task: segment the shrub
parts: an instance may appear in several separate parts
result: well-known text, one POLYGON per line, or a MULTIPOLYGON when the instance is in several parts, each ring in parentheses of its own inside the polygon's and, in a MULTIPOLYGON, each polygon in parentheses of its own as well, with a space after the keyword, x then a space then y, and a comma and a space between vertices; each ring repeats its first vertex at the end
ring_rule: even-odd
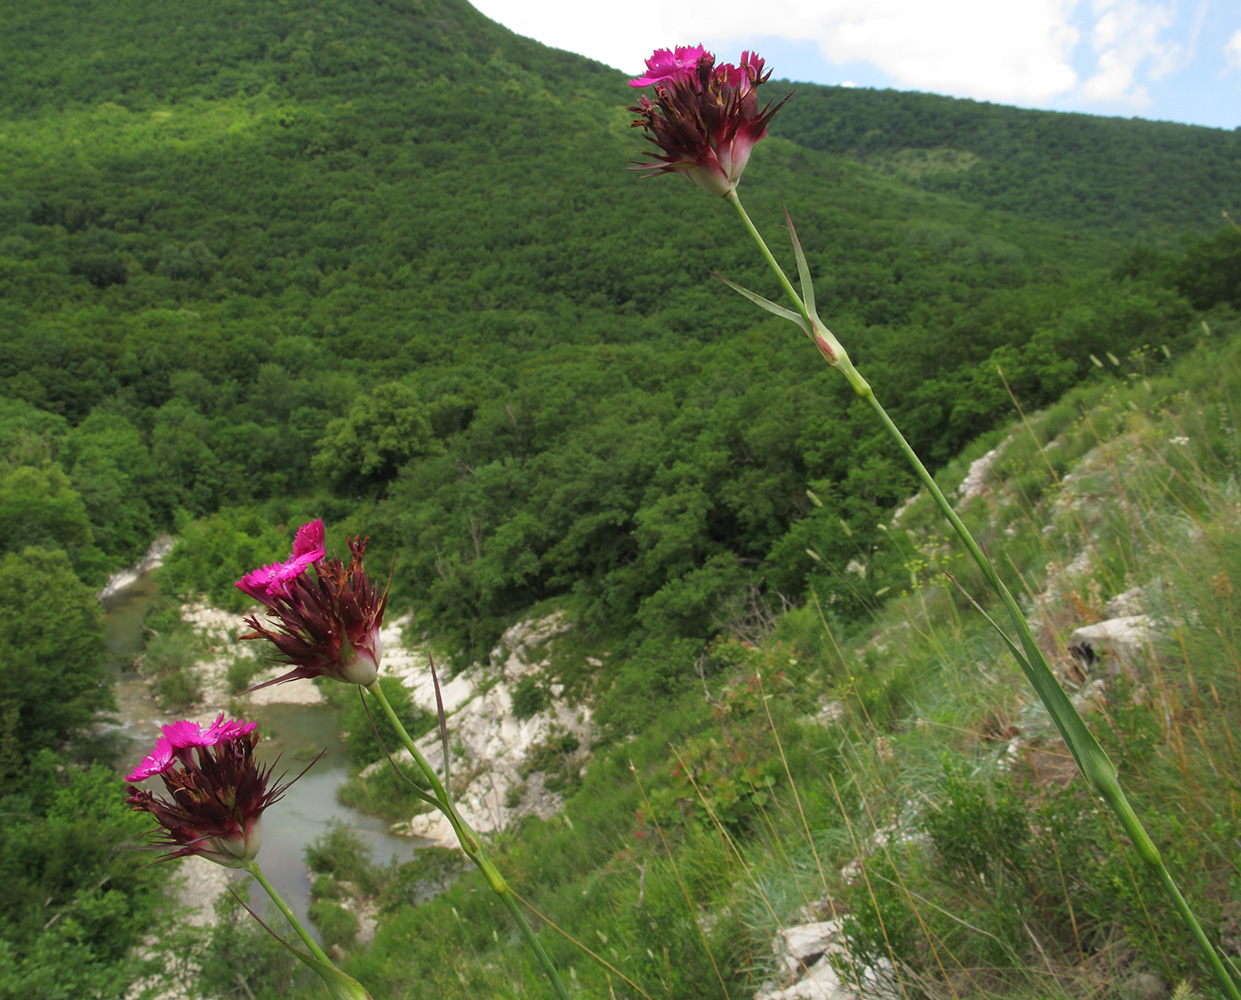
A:
POLYGON ((170 710, 182 709, 196 702, 200 696, 201 688, 196 675, 190 670, 185 669, 168 673, 160 677, 157 683, 157 697, 163 707, 170 710))
POLYGON ((227 680, 230 692, 234 694, 239 694, 248 688, 253 682, 254 677, 263 669, 263 663, 258 657, 238 656, 232 662, 227 669, 227 680))
POLYGON ((359 925, 358 917, 353 912, 334 902, 320 900, 311 903, 309 909, 310 918, 318 928, 323 938, 324 945, 329 949, 337 947, 344 949, 352 945, 356 937, 359 925))
POLYGON ((528 719, 547 708, 550 703, 550 697, 546 689, 534 675, 528 675, 521 678, 513 692, 512 699, 512 706, 513 714, 519 719, 528 719))

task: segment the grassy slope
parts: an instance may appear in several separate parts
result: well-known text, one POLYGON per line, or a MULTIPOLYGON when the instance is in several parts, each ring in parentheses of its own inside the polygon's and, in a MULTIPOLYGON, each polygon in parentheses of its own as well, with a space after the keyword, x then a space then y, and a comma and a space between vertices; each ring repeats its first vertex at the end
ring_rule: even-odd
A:
MULTIPOLYGON (((658 722, 623 747, 602 747, 562 820, 528 826, 502 844, 500 864, 534 905, 612 966, 611 973, 549 930, 543 936, 586 993, 660 997, 749 996, 762 982, 780 980, 768 944, 780 926, 844 916, 851 947, 841 967, 847 978, 873 962, 893 961, 908 996, 1124 998, 1161 985, 1210 990, 1159 890, 1134 869, 1115 829, 1086 793, 1053 729, 995 636, 940 571, 976 594, 982 585, 949 545, 925 496, 891 528, 889 553, 907 567, 909 586, 875 604, 867 620, 839 621, 819 602, 787 615, 760 647, 720 643, 706 660, 707 686, 660 706, 658 722), (806 721, 825 704, 835 704, 829 725, 806 721)), ((1241 830, 1228 775, 1235 773, 1238 653, 1234 587, 1241 570, 1236 489, 1239 352, 1234 319, 1165 376, 1147 377, 1136 359, 1114 381, 1074 392, 1052 408, 983 441, 939 476, 945 490, 956 489, 970 459, 1005 441, 966 517, 1025 596, 1050 656, 1079 698, 1140 811, 1214 937, 1236 956, 1235 920, 1241 907, 1229 845, 1241 830), (1083 677, 1065 651, 1070 631, 1107 616, 1106 602, 1137 585, 1154 624, 1153 643, 1125 666, 1107 658, 1083 677)), ((497 915, 478 879, 468 877, 434 903, 396 913, 352 970, 391 996, 543 994, 512 933, 491 939, 497 915)))

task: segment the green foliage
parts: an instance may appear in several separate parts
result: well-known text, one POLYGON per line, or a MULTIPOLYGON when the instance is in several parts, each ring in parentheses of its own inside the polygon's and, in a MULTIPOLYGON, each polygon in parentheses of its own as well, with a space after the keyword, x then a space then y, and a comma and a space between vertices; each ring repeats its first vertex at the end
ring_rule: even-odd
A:
POLYGON ((113 707, 110 675, 106 669, 101 613, 93 592, 76 577, 64 552, 31 547, 19 552, 0 555, 0 662, 6 666, 0 673, 0 703, 8 729, 5 736, 27 761, 43 749, 56 747, 72 730, 89 725, 97 712, 113 707))
MULTIPOLYGON (((155 678, 155 689, 159 703, 167 710, 177 712, 199 699, 201 688, 195 667, 205 652, 201 638, 178 617, 159 622, 163 627, 159 632, 152 629, 149 633, 146 646, 139 660, 139 670, 155 678)), ((157 620, 162 616, 157 614, 148 618, 157 620)))
MULTIPOLYGON (((1053 114, 926 94, 798 84, 797 97, 774 119, 772 132, 811 148, 854 157, 876 172, 984 206, 1037 215, 1086 231, 1173 238, 1190 223, 1186 212, 1202 193, 1214 206, 1234 206, 1238 139, 1235 133, 1162 122, 1111 119, 1075 113, 1053 114), (1160 155, 1148 158, 1149 143, 1159 145, 1160 155)), ((1218 213, 1198 214, 1195 227, 1218 213)))
POLYGON ((671 642, 648 640, 624 664, 623 668, 617 671, 613 686, 603 695, 596 717, 599 723, 618 735, 633 733, 649 726, 653 707, 658 711, 688 689, 695 682, 694 666, 702 651, 701 643, 691 640, 679 640, 671 642))
POLYGON ((546 688, 539 678, 533 675, 527 675, 522 677, 514 689, 512 696, 512 712, 519 719, 528 719, 542 711, 550 704, 550 696, 546 688))
POLYGON ((426 783, 419 773, 411 768, 406 772, 398 773, 385 761, 385 765, 374 773, 364 777, 360 775, 352 777, 337 790, 337 797, 340 802, 365 813, 383 818, 393 823, 407 822, 411 816, 428 808, 423 800, 417 795, 416 790, 424 787, 426 783))
POLYGON ((141 668, 144 673, 155 674, 166 674, 180 671, 190 667, 202 657, 205 651, 202 640, 194 631, 179 619, 174 627, 150 635, 141 658, 141 668))
POLYGON ((198 700, 201 694, 201 687, 194 672, 189 669, 180 669, 160 676, 156 683, 156 692, 160 706, 174 713, 180 712, 198 700))
POLYGON ((226 1000, 249 1000, 253 997, 286 996, 297 984, 312 981, 321 992, 321 982, 311 973, 241 906, 241 902, 230 893, 221 893, 215 904, 216 922, 193 953, 198 969, 198 983, 206 994, 226 1000))
POLYGON ((936 799, 943 804, 925 815, 922 825, 947 872, 962 880, 977 879, 984 881, 1002 868, 1021 871, 1026 866, 1026 854, 1030 833, 1027 807, 1018 798, 1007 782, 992 783, 991 787, 967 778, 945 761, 945 780, 936 799))
POLYGON ((85 505, 58 464, 49 463, 39 468, 31 466, 0 467, 0 537, 5 538, 4 551, 17 552, 29 546, 66 551, 78 575, 89 574, 97 565, 97 552, 94 547, 93 534, 85 505))
POLYGON ((95 543, 111 560, 134 561, 146 550, 158 523, 166 523, 171 497, 166 484, 160 481, 147 447, 139 430, 122 415, 100 411, 93 413, 74 428, 64 442, 61 459, 88 515, 95 543))
POLYGON ((227 680, 230 692, 235 695, 239 694, 251 686, 255 677, 263 668, 263 661, 258 657, 238 655, 234 658, 227 668, 227 680))
POLYGON ((352 945, 357 934, 359 923, 357 915, 350 910, 336 903, 324 900, 318 900, 311 903, 309 910, 310 918, 319 930, 324 946, 328 948, 348 948, 352 945))
POLYGON ((252 600, 236 588, 235 581, 257 567, 285 560, 291 551, 294 531, 303 522, 299 519, 290 527, 275 525, 261 513, 253 510, 229 509, 186 525, 180 534, 178 542, 159 571, 161 588, 167 592, 187 596, 204 593, 214 605, 234 611, 250 610, 255 606, 252 600))
POLYGON ((371 861, 370 849, 365 845, 353 830, 341 824, 334 824, 327 833, 320 836, 305 849, 306 864, 310 871, 319 875, 330 876, 335 884, 345 881, 353 884, 358 892, 368 895, 374 894, 379 887, 381 879, 377 876, 371 861))
MULTIPOLYGON (((550 791, 563 792, 580 784, 580 772, 584 758, 576 752, 580 749, 580 740, 573 733, 557 732, 553 729, 547 740, 531 746, 523 772, 527 777, 534 771, 542 772, 545 776, 544 785, 550 791)), ((523 786, 513 786, 509 794, 516 800, 510 808, 518 804, 524 795, 523 786)))
MULTIPOLYGON (((358 769, 385 758, 383 747, 387 747, 389 753, 396 755, 402 743, 390 720, 372 698, 364 703, 360 694, 351 692, 342 705, 341 722, 351 764, 358 769)), ((380 676, 379 681, 382 690, 411 737, 418 738, 436 726, 435 716, 415 706, 407 689, 396 678, 380 676)))
POLYGON ((381 887, 381 909, 390 914, 403 906, 412 906, 433 897, 445 889, 461 876, 469 864, 460 851, 437 846, 420 847, 412 861, 399 865, 384 881, 381 887))
POLYGON ((1241 232, 1234 225, 1221 227, 1212 238, 1186 237, 1187 251, 1184 259, 1173 264, 1173 282, 1194 308, 1206 310, 1223 302, 1241 311, 1241 232))
POLYGON ((76 768, 45 750, 34 757, 20 782, 9 782, 0 801, 0 875, 6 888, 0 906, 0 996, 75 999, 82 996, 115 995, 125 989, 138 970, 131 953, 153 927, 164 888, 164 868, 144 868, 145 859, 127 848, 137 843, 149 824, 124 803, 124 793, 110 767, 76 768))
POLYGON ((313 469, 334 483, 343 496, 363 495, 371 486, 384 484, 394 478, 400 469, 416 458, 438 453, 443 449, 433 437, 427 411, 414 389, 401 383, 379 384, 370 394, 356 398, 345 417, 330 422, 313 461, 313 469))
MULTIPOLYGON (((640 815, 642 823, 656 823, 666 830, 694 826, 704 833, 721 826, 733 834, 745 833, 771 800, 781 769, 772 723, 763 709, 763 681, 757 673, 728 682, 713 701, 713 714, 720 725, 719 733, 700 737, 674 750, 669 762, 669 784, 651 793, 652 816, 640 815)), ((774 674, 767 682, 782 686, 782 675, 774 674)))
POLYGON ((310 916, 322 935, 324 945, 329 948, 351 946, 358 930, 358 917, 339 902, 348 897, 358 899, 375 895, 385 878, 371 864, 370 851, 350 828, 337 824, 305 849, 307 868, 318 875, 313 888, 310 916))

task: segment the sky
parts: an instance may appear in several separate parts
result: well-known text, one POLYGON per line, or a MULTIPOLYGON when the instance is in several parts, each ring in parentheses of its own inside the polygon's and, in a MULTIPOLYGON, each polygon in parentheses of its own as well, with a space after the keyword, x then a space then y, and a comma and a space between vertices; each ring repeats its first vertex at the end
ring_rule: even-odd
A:
POLYGON ((637 75, 654 48, 703 43, 722 62, 736 62, 743 48, 762 54, 775 79, 935 93, 1030 108, 1171 121, 1229 129, 1241 127, 1241 0, 758 0, 677 0, 644 7, 620 0, 470 0, 482 13, 518 33, 637 75))

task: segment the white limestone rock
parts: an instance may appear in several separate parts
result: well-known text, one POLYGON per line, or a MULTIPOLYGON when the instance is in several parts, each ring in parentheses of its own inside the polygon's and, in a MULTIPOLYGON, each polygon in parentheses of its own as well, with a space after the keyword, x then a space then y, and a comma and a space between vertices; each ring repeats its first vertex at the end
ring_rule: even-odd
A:
POLYGON ((1151 646, 1152 624, 1149 616, 1142 614, 1110 619, 1076 629, 1069 638, 1067 649, 1084 670, 1090 670, 1103 660, 1109 678, 1114 679, 1122 669, 1132 671, 1146 659, 1151 646))
MULTIPOLYGON (((517 719, 512 710, 513 691, 522 678, 547 669, 542 649, 547 640, 571 627, 559 612, 537 621, 520 623, 503 633, 502 646, 492 653, 493 662, 503 659, 499 677, 476 668, 465 672, 442 687, 448 733, 450 790, 464 819, 480 835, 499 831, 515 819, 531 814, 548 819, 563 807, 563 796, 547 788, 544 774, 526 770, 536 747, 567 734, 577 739, 583 760, 592 734, 589 708, 567 704, 561 685, 550 685, 551 705, 527 719, 517 719)), ((438 811, 415 815, 401 830, 451 848, 459 846, 451 827, 438 811)), ((399 675, 421 706, 435 712, 434 690, 429 681, 429 670, 419 671, 416 656, 389 671, 385 653, 385 671, 399 675)), ((444 751, 437 729, 418 740, 418 749, 442 777, 444 751)), ((387 762, 376 762, 365 774, 387 762)))

